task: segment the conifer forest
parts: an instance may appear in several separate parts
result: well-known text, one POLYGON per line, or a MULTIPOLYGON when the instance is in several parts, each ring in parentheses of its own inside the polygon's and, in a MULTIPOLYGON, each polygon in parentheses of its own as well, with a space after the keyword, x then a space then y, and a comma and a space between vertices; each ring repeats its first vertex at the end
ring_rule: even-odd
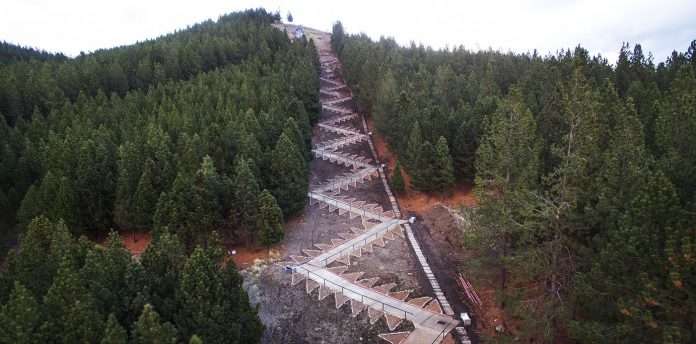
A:
MULTIPOLYGON (((464 312, 475 319, 458 343, 696 343, 696 39, 659 61, 637 41, 618 46, 616 62, 580 46, 551 53, 473 50, 460 46, 437 49, 354 32, 337 20, 323 45, 315 40, 320 31, 297 26, 301 16, 251 9, 219 16, 145 41, 69 56, 5 41, 0 42, 0 343, 312 343, 308 337, 278 337, 279 321, 270 321, 268 303, 280 303, 291 314, 310 313, 306 306, 287 305, 280 291, 269 301, 259 297, 258 267, 236 266, 231 248, 254 248, 276 274, 295 273, 288 260, 316 257, 363 233, 360 227, 323 246, 315 241, 315 232, 324 230, 312 207, 312 190, 331 190, 323 183, 317 137, 336 139, 344 131, 359 144, 369 141, 378 189, 403 207, 379 208, 379 219, 389 213, 398 228, 410 221, 403 251, 425 254, 456 314, 437 313, 458 321, 464 312), (442 240, 435 237, 437 222, 413 204, 421 196, 430 210, 444 203, 456 224, 442 240), (123 242, 131 233, 145 233, 150 241, 135 255, 123 242), (482 304, 469 288, 473 283, 486 298, 482 304), (489 309, 496 309, 496 324, 488 324, 489 309), (449 202, 461 196, 473 200, 466 204, 449 202), (335 133, 318 134, 322 123, 335 133), (466 284, 446 276, 467 276, 466 284), (446 241, 447 249, 427 242, 446 241), (345 118, 327 117, 332 110, 345 118)), ((324 290, 317 285, 319 297, 302 299, 326 319, 355 318, 370 332, 417 333, 420 324, 392 326, 382 303, 383 322, 373 326, 373 315, 356 317, 354 304, 342 310, 337 291, 330 306, 320 304, 324 290)), ((370 336, 348 334, 354 343, 417 343, 413 336, 397 341, 388 335, 370 336)), ((321 148, 321 159, 358 159, 358 155, 321 148)), ((414 259, 414 282, 423 284, 431 268, 414 259)), ((334 200, 327 212, 338 211, 349 225, 354 217, 334 200)), ((361 156, 342 176, 371 164, 361 156)), ((276 284, 281 291, 295 286, 294 275, 276 284)), ((414 292, 422 299, 440 288, 427 286, 414 292)), ((327 332, 321 334, 325 343, 345 343, 327 332)), ((360 247, 352 260, 368 259, 360 247)), ((433 343, 441 341, 453 328, 447 328, 433 343)), ((386 279, 401 288, 407 282, 386 279)), ((363 212, 364 231, 371 227, 363 212)), ((306 294, 312 294, 307 274, 306 294)), ((297 331, 319 331, 312 326, 297 331)))

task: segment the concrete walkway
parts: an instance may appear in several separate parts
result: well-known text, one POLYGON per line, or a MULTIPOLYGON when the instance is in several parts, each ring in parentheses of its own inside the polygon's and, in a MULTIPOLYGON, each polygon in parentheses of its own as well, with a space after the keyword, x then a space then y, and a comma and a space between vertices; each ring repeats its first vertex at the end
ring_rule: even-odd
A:
MULTIPOLYGON (((367 141, 371 145, 370 136, 349 125, 336 125, 361 117, 350 109, 340 104, 352 100, 352 95, 335 70, 341 63, 330 51, 323 50, 319 53, 322 67, 321 85, 320 93, 333 99, 322 99, 322 109, 336 115, 322 121, 317 126, 322 130, 345 136, 316 144, 312 151, 315 156, 334 163, 352 168, 353 172, 336 176, 323 185, 314 188, 308 194, 311 204, 320 203, 320 207, 328 207, 329 211, 338 211, 339 215, 347 213, 349 218, 362 217, 364 226, 369 227, 363 230, 354 228, 353 233, 339 233, 342 239, 332 240, 332 244, 315 245, 321 250, 303 250, 304 256, 293 256, 298 264, 293 267, 292 285, 304 279, 307 293, 319 288, 319 300, 333 294, 338 308, 350 300, 352 314, 356 315, 366 308, 371 322, 384 315, 390 331, 394 331, 403 319, 412 322, 415 328, 401 343, 416 343, 421 344, 440 343, 448 333, 458 325, 459 321, 447 314, 443 314, 439 301, 435 300, 425 303, 431 298, 420 298, 411 303, 406 299, 409 291, 389 292, 394 285, 385 284, 377 287, 358 283, 359 273, 341 274, 346 269, 328 266, 337 263, 350 265, 350 256, 360 256, 363 251, 371 253, 373 244, 384 247, 385 240, 394 240, 398 237, 404 237, 403 226, 408 226, 407 221, 401 219, 397 208, 385 212, 381 206, 337 195, 341 190, 345 190, 373 177, 381 176, 380 168, 371 164, 368 157, 341 153, 336 150, 345 146, 367 141), (369 226, 368 221, 378 222, 369 226)), ((306 31, 311 36, 322 35, 322 40, 330 37, 325 33, 306 31)), ((416 250, 417 259, 424 259, 420 251, 416 250)), ((406 237, 413 239, 410 231, 406 237)), ((382 179, 387 190, 386 180, 382 179)))

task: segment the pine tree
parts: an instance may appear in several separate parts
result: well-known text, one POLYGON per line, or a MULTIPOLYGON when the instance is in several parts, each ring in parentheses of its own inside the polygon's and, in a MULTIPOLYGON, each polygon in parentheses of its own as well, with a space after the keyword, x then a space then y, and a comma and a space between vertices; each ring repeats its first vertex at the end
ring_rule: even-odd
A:
POLYGON ((276 177, 272 182, 273 187, 272 192, 286 217, 299 211, 304 207, 308 185, 304 160, 298 151, 290 138, 283 133, 278 140, 274 149, 271 154, 270 173, 276 177))
POLYGON ((133 198, 139 183, 142 173, 142 169, 144 161, 140 149, 132 142, 126 142, 119 147, 118 154, 118 174, 114 212, 114 222, 122 228, 131 228, 135 225, 134 220, 135 211, 133 209, 133 198))
POLYGON ((137 344, 172 344, 177 342, 177 335, 176 330, 172 324, 168 322, 162 323, 159 315, 150 304, 146 304, 143 309, 142 313, 135 324, 132 335, 133 342, 137 344))
POLYGON ((222 288, 222 282, 217 272, 217 263, 211 259, 205 250, 198 246, 194 250, 184 265, 176 295, 180 305, 176 324, 182 337, 188 337, 197 333, 203 333, 203 339, 208 342, 219 342, 210 338, 218 338, 223 330, 220 326, 223 320, 221 296, 224 292, 222 288))
POLYGON ((39 329, 42 320, 41 311, 37 302, 30 291, 23 287, 21 283, 15 281, 13 289, 6 304, 1 307, 0 314, 0 343, 42 343, 39 329))
POLYGON ((376 127, 380 132, 388 132, 397 127, 399 118, 397 117, 400 115, 397 108, 399 97, 399 89, 394 75, 392 71, 388 70, 384 75, 380 81, 376 102, 373 114, 376 127))
POLYGON ((234 206, 232 210, 235 223, 237 223, 251 238, 255 237, 257 217, 257 196, 259 192, 259 187, 254 175, 248 165, 247 161, 242 157, 238 157, 235 165, 235 178, 233 183, 234 187, 234 206))
POLYGON ((121 326, 116 318, 113 314, 110 314, 107 321, 105 331, 100 343, 103 344, 126 344, 128 339, 127 333, 125 329, 121 326))
POLYGON ((268 190, 264 190, 260 195, 258 199, 258 222, 259 242, 266 247, 277 243, 282 240, 284 235, 283 224, 283 217, 282 212, 272 194, 268 190))
POLYGON ((18 249, 11 250, 7 258, 7 271, 4 276, 20 283, 35 295, 44 295, 52 284, 58 269, 58 264, 64 256, 69 255, 72 250, 72 239, 69 231, 63 223, 53 223, 43 215, 33 219, 20 239, 20 245, 18 249))
POLYGON ((391 186, 395 193, 401 193, 405 191, 405 183, 402 170, 401 165, 399 160, 397 160, 394 171, 391 178, 391 186))
POLYGON ((17 213, 17 219, 21 227, 26 227, 36 216, 40 215, 44 208, 39 188, 36 185, 32 184, 24 196, 19 209, 17 213))
POLYGON ((435 190, 442 192, 451 188, 454 184, 454 171, 452 159, 449 150, 446 139, 441 136, 438 141, 435 150, 436 154, 435 158, 434 175, 434 180, 433 182, 435 190))
POLYGON ((90 294, 87 293, 84 283, 76 272, 70 257, 64 257, 60 264, 57 274, 44 299, 47 322, 41 327, 46 331, 46 335, 53 336, 66 343, 85 342, 97 342, 102 335, 104 330, 101 316, 96 309, 90 294))
POLYGON ((222 288, 225 292, 226 302, 225 318, 229 324, 225 326, 229 330, 227 338, 239 338, 239 343, 255 343, 260 341, 264 331, 264 327, 258 316, 256 308, 251 305, 247 294, 245 290, 242 286, 243 279, 231 261, 222 267, 221 275, 222 279, 222 288))
POLYGON ((166 232, 159 232, 153 239, 141 256, 141 264, 145 278, 144 284, 149 292, 149 299, 153 306, 161 310, 162 314, 169 315, 175 314, 177 310, 177 304, 174 296, 177 288, 181 270, 186 260, 185 249, 176 235, 166 232))
POLYGON ((694 250, 689 238, 693 231, 684 231, 679 221, 679 201, 673 185, 660 171, 650 174, 640 185, 627 206, 622 220, 618 224, 614 224, 601 234, 600 249, 589 270, 580 274, 577 279, 577 288, 579 312, 593 316, 582 317, 572 323, 573 336, 583 341, 639 342, 648 337, 657 338, 682 337, 678 342, 688 341, 689 334, 679 329, 687 328, 682 322, 696 311, 693 307, 684 307, 680 297, 689 297, 682 283, 687 279, 694 276, 695 269, 682 270, 680 253, 690 254, 694 250), (626 263, 626 257, 631 257, 630 263, 626 263))
POLYGON ((577 219, 594 195, 585 187, 592 182, 593 173, 601 163, 601 156, 598 150, 599 132, 597 94, 593 91, 578 67, 563 94, 564 127, 568 129, 563 136, 560 144, 552 150, 560 163, 546 181, 550 185, 549 190, 535 207, 534 214, 543 214, 537 219, 531 218, 527 231, 545 239, 529 259, 538 262, 540 268, 535 277, 540 279, 550 286, 545 293, 538 296, 536 300, 546 311, 529 318, 527 326, 537 332, 547 329, 546 336, 549 341, 556 338, 560 329, 555 326, 568 320, 570 309, 558 297, 563 287, 571 282, 576 272, 574 265, 570 263, 573 258, 572 247, 577 244, 573 242, 582 226, 577 219))
POLYGON ((191 215, 190 204, 191 179, 185 174, 179 173, 173 183, 170 191, 166 193, 162 193, 159 198, 153 218, 154 226, 157 230, 166 227, 171 231, 175 233, 179 233, 183 236, 186 235, 188 220, 191 215))
POLYGON ((424 142, 419 122, 417 120, 412 126, 408 139, 407 143, 406 152, 406 157, 407 161, 406 166, 412 174, 416 171, 411 171, 418 165, 418 161, 421 157, 421 154, 423 147, 424 142))
POLYGON ((539 151, 536 136, 536 128, 533 116, 519 97, 519 92, 513 90, 489 119, 476 156, 476 193, 481 203, 475 219, 475 229, 470 236, 474 244, 493 248, 500 274, 501 306, 505 307, 505 301, 509 296, 507 289, 510 271, 522 271, 516 264, 520 261, 509 257, 526 254, 523 250, 516 251, 514 243, 529 240, 523 223, 529 215, 526 211, 534 206, 532 194, 536 189, 539 151))
POLYGON ((292 140, 296 147, 298 152, 308 161, 310 157, 309 152, 306 148, 305 141, 300 130, 296 121, 293 117, 288 117, 283 130, 283 134, 284 134, 292 140))
POLYGON ((433 189, 435 176, 435 161, 436 153, 434 148, 429 141, 424 141, 417 159, 411 170, 412 182, 415 189, 422 191, 429 191, 433 189))
POLYGON ((208 234, 217 226, 222 223, 223 218, 222 213, 222 203, 220 198, 222 183, 211 158, 207 156, 205 156, 201 165, 194 178, 189 203, 190 212, 187 215, 187 227, 186 244, 190 246, 197 240, 202 238, 201 234, 208 234))
POLYGON ((105 250, 92 250, 88 252, 80 273, 81 278, 86 281, 86 287, 91 294, 95 296, 95 303, 98 310, 103 314, 111 314, 116 316, 119 321, 127 320, 129 303, 126 301, 135 296, 129 294, 127 280, 132 271, 132 259, 130 254, 125 248, 120 238, 116 232, 112 231, 107 240, 105 250))
POLYGON ((696 135, 692 135, 696 130, 696 118, 693 114, 694 104, 696 104, 696 68, 684 66, 679 70, 666 98, 661 104, 660 110, 656 122, 656 140, 658 151, 657 155, 660 159, 659 163, 661 167, 674 183, 679 191, 680 196, 684 202, 691 202, 696 200, 696 182, 693 177, 696 173, 696 152, 692 148, 696 143, 696 135))
POLYGON ((48 215, 54 220, 62 220, 72 229, 74 233, 78 233, 78 223, 79 219, 76 195, 71 181, 63 175, 59 180, 58 188, 55 195, 51 198, 53 201, 49 209, 48 215))
POLYGON ((140 228, 149 228, 152 223, 152 219, 157 201, 159 195, 156 190, 156 173, 154 163, 151 159, 147 159, 144 168, 133 197, 133 215, 134 223, 140 228))
POLYGON ((339 21, 334 24, 332 28, 331 43, 332 47, 340 57, 341 56, 345 43, 345 36, 344 29, 342 23, 339 21))

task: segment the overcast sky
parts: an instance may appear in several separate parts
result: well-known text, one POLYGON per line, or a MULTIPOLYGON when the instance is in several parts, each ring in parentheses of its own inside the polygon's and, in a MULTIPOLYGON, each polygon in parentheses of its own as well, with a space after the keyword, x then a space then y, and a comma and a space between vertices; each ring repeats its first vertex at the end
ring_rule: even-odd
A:
POLYGON ((292 12, 296 23, 330 31, 332 23, 340 19, 349 33, 365 32, 374 38, 390 35, 403 45, 413 41, 438 48, 462 45, 473 50, 492 48, 507 51, 527 52, 536 48, 542 55, 581 44, 593 54, 600 53, 614 63, 622 42, 641 43, 645 52, 653 52, 656 62, 663 61, 673 50, 684 51, 691 40, 696 39, 696 0, 523 0, 441 1, 433 0, 409 1, 351 0, 347 1, 283 0, 238 1, 198 0, 194 1, 130 0, 107 1, 97 0, 3 0, 0 15, 0 39, 73 56, 79 53, 131 43, 163 34, 209 18, 217 18, 220 14, 246 8, 263 7, 271 11, 292 12))

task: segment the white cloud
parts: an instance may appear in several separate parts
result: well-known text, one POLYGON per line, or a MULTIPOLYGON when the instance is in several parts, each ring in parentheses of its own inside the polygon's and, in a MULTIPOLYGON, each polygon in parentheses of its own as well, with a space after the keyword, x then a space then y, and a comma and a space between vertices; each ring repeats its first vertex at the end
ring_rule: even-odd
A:
POLYGON ((364 32, 373 37, 392 36, 401 44, 417 41, 437 48, 462 45, 470 49, 497 49, 524 52, 536 49, 543 54, 581 44, 593 54, 600 53, 614 62, 622 42, 642 43, 645 51, 652 51, 657 61, 663 61, 673 49, 683 51, 696 36, 696 25, 691 22, 696 13, 696 2, 689 0, 646 1, 642 0, 557 0, 506 1, 500 0, 478 1, 459 0, 397 1, 355 0, 351 1, 287 0, 236 1, 200 0, 193 2, 129 0, 115 1, 97 1, 5 0, 0 18, 0 39, 73 55, 86 51, 126 44, 160 35, 227 12, 252 7, 264 7, 271 11, 292 12, 296 22, 319 29, 330 30, 332 23, 340 19, 350 33, 364 32))

